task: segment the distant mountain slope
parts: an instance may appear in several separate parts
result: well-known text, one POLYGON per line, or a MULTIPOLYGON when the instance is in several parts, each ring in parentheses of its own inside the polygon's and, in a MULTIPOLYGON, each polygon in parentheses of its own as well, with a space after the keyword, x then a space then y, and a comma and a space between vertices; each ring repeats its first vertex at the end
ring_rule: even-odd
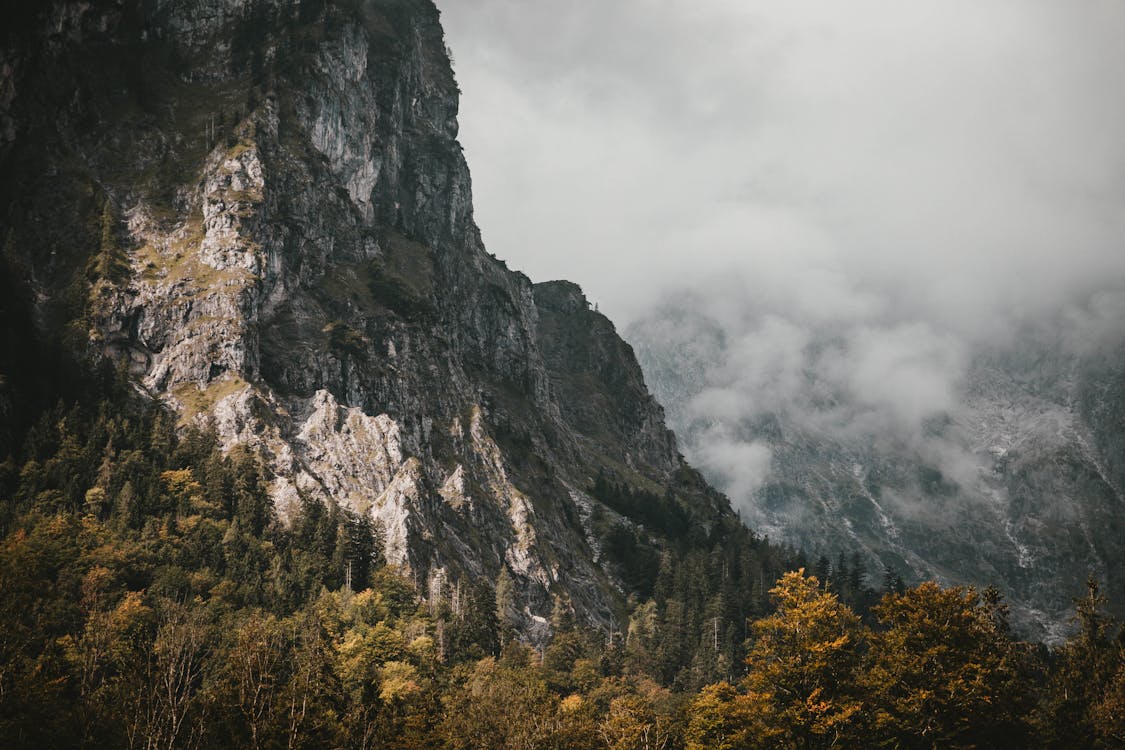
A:
POLYGON ((793 396, 772 401, 766 388, 759 393, 756 408, 724 418, 714 402, 718 386, 736 365, 724 326, 694 310, 671 304, 628 330, 655 395, 665 406, 688 455, 716 485, 726 490, 751 527, 834 559, 837 550, 862 549, 873 565, 890 567, 908 579, 934 578, 948 583, 995 584, 1011 598, 1018 624, 1032 635, 1056 641, 1065 631, 1067 611, 1089 573, 1103 580, 1116 607, 1125 602, 1125 499, 1122 469, 1125 442, 1125 345, 1111 341, 1082 355, 1068 354, 1063 342, 1030 334, 1004 350, 976 352, 952 408, 928 417, 919 432, 896 432, 874 421, 865 430, 862 411, 849 392, 819 378, 817 361, 843 345, 828 338, 808 345, 793 396))

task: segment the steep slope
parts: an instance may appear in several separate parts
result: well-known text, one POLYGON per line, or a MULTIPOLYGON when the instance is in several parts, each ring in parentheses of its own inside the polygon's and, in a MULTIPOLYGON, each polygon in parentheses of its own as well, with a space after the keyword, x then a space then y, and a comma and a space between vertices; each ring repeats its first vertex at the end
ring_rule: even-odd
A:
MULTIPOLYGON (((625 591, 608 561, 599 560, 589 489, 599 473, 648 491, 670 491, 692 517, 705 525, 731 515, 724 499, 692 478, 629 349, 572 284, 534 285, 485 251, 472 217, 470 177, 456 137, 458 96, 436 9, 429 0, 193 0, 99 3, 57 1, 20 13, 0 52, 0 158, 5 262, 30 300, 35 334, 129 373, 141 390, 175 408, 182 423, 212 427, 226 446, 250 445, 266 462, 276 509, 283 517, 305 496, 374 516, 382 527, 388 561, 409 568, 430 596, 443 596, 461 581, 494 581, 505 567, 515 583, 514 615, 532 638, 548 632, 546 616, 561 596, 594 623, 618 620, 625 591)), ((17 409, 20 393, 6 394, 4 408, 17 409)))
POLYGON ((791 385, 799 396, 771 403, 764 393, 748 397, 761 407, 717 425, 699 407, 731 365, 732 353, 723 326, 691 310, 668 307, 628 331, 658 399, 665 405, 690 459, 699 463, 717 486, 726 488, 752 527, 835 560, 840 550, 862 550, 872 568, 890 567, 909 580, 935 579, 952 584, 995 585, 1011 600, 1017 624, 1029 635, 1057 642, 1067 631, 1072 597, 1079 595, 1088 574, 1100 579, 1116 608, 1125 600, 1125 512, 1120 455, 1125 432, 1124 348, 1114 337, 1080 355, 1062 341, 1029 329, 1009 347, 977 350, 953 409, 929 417, 919 433, 884 432, 876 420, 866 429, 863 408, 849 392, 822 381, 817 357, 841 355, 839 341, 817 341, 804 352, 803 380, 791 385), (724 445, 755 446, 765 457, 753 482, 744 481, 714 460, 716 429, 724 445))

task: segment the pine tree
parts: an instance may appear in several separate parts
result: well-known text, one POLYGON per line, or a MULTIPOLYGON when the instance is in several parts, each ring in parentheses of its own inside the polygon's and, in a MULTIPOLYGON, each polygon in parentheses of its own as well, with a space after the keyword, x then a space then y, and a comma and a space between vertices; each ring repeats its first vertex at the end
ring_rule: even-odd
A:
POLYGON ((131 480, 126 480, 117 494, 113 508, 113 516, 119 529, 135 528, 138 524, 141 516, 140 501, 131 480))
POLYGON ((1059 660, 1040 719, 1041 732, 1050 747, 1098 747, 1101 735, 1111 737, 1119 731, 1120 719, 1105 711, 1113 705, 1116 682, 1125 662, 1125 654, 1120 633, 1114 639, 1114 631, 1120 626, 1106 611, 1107 601, 1097 580, 1091 577, 1087 580, 1085 595, 1074 600, 1075 610, 1074 620, 1079 630, 1058 652, 1059 660))
POLYGON ((511 641, 515 634, 513 617, 515 613, 514 588, 514 582, 507 566, 502 564, 495 586, 496 615, 498 635, 501 648, 511 641))
POLYGON ((100 237, 99 248, 93 260, 91 271, 95 282, 102 282, 106 284, 114 284, 122 280, 129 270, 128 258, 117 239, 116 221, 111 201, 107 198, 104 203, 100 224, 100 237))

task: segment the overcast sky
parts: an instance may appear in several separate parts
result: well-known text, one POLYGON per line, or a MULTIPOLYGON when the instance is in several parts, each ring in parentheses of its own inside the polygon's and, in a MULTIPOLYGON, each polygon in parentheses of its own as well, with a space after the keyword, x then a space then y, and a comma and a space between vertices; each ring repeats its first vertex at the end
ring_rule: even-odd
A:
POLYGON ((438 0, 461 89, 461 137, 473 176, 477 220, 489 249, 538 281, 561 277, 577 281, 619 324, 627 324, 670 288, 738 279, 745 293, 809 320, 906 316, 959 334, 1122 284, 1125 268, 1125 6, 1120 0, 883 0, 771 0, 438 0))

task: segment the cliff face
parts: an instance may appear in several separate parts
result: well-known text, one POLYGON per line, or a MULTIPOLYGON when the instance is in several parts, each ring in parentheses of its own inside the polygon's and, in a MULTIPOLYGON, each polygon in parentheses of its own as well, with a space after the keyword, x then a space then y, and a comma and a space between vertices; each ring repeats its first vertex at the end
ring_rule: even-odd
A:
MULTIPOLYGON (((525 632, 542 633, 554 599, 565 594, 592 621, 611 621, 622 590, 611 572, 597 563, 587 487, 600 470, 639 486, 667 488, 684 467, 631 351, 572 284, 534 285, 485 251, 472 217, 470 176, 456 139, 458 96, 436 9, 428 0, 190 0, 57 2, 21 14, 0 51, 0 154, 6 263, 28 297, 37 332, 127 371, 144 391, 174 407, 183 422, 212 426, 227 447, 244 443, 260 453, 271 474, 276 511, 283 517, 303 495, 375 516, 384 528, 388 561, 411 568, 433 593, 465 578, 493 580, 505 566, 515 580, 525 632)), ((730 512, 722 499, 695 484, 681 484, 679 501, 703 522, 730 512)))

